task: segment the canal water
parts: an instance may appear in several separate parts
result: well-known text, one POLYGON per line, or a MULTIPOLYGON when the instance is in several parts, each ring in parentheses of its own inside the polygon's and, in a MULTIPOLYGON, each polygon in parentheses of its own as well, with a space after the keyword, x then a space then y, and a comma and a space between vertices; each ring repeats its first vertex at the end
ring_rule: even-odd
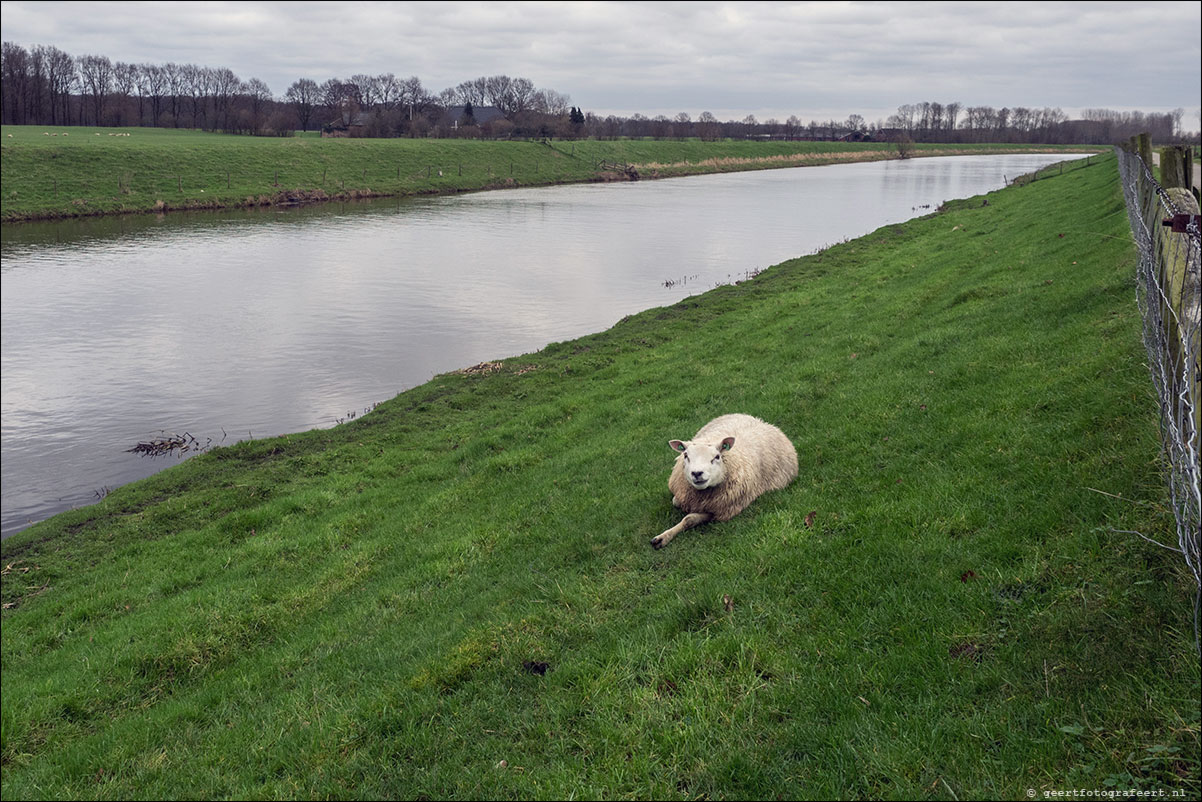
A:
POLYGON ((948 199, 980 194, 1061 157, 1031 154, 934 158, 748 172, 634 183, 559 186, 430 198, 387 200, 286 209, 155 215, 3 226, 0 266, 2 318, 2 535, 63 510, 92 503, 112 488, 173 465, 177 457, 148 458, 126 450, 168 433, 215 445, 332 425, 443 372, 525 352, 611 326, 627 314, 669 304, 793 257, 926 213, 948 199))

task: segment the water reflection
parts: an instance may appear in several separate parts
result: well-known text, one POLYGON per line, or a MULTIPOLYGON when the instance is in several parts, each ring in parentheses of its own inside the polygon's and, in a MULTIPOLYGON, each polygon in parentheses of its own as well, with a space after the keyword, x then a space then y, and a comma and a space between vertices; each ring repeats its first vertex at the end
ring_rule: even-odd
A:
POLYGON ((603 329, 630 313, 678 300, 758 269, 927 211, 944 200, 994 189, 1013 176, 1055 160, 1047 155, 927 159, 764 171, 624 184, 578 185, 419 199, 385 200, 296 208, 146 215, 4 226, 0 300, 3 306, 3 534, 56 511, 95 500, 98 491, 147 475, 169 463, 138 458, 124 450, 165 430, 223 442, 325 426, 443 372, 603 329))

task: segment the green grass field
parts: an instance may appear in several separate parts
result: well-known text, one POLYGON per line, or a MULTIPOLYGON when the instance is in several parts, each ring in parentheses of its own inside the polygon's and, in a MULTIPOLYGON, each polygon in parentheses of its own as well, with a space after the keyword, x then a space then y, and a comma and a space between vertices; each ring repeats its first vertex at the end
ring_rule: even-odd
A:
MULTIPOLYGON (((2 184, 0 219, 11 221, 52 217, 267 204, 339 196, 406 195, 598 180, 626 180, 618 165, 641 164, 640 176, 649 177, 889 158, 896 155, 891 145, 811 142, 590 141, 566 142, 382 139, 261 138, 172 129, 6 126, 0 129, 2 184)), ((1031 149, 1012 146, 919 146, 916 155, 980 152, 1023 152, 1031 149)))
POLYGON ((1027 799, 1080 788, 1199 795, 1199 663, 1191 627, 1192 586, 1178 557, 1120 529, 1171 542, 1174 528, 1158 466, 1157 409, 1142 351, 1133 283, 1135 257, 1112 157, 1098 164, 980 197, 768 270, 755 278, 627 318, 611 330, 505 360, 499 369, 443 375, 340 427, 218 449, 17 534, 3 543, 2 777, 4 799, 316 798, 1027 799), (710 417, 736 410, 776 422, 797 444, 802 473, 789 488, 763 497, 734 520, 689 531, 658 552, 647 541, 679 518, 666 491, 673 437, 688 437, 710 417))

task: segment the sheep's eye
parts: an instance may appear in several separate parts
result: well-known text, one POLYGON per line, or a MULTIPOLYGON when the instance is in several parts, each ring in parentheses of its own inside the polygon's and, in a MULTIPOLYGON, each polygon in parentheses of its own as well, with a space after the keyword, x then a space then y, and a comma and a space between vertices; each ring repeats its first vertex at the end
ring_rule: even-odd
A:
POLYGON ((714 457, 711 462, 715 463, 721 460, 721 455, 719 454, 714 457))

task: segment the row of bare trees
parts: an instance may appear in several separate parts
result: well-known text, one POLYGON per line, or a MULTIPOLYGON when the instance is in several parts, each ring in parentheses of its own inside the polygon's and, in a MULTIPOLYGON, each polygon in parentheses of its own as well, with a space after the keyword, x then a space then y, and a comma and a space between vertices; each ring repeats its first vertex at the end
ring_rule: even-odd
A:
POLYGON ((213 68, 187 64, 134 64, 113 61, 103 55, 72 56, 52 46, 36 46, 29 50, 8 41, 0 45, 0 79, 2 83, 2 120, 6 124, 80 125, 139 125, 200 128, 233 131, 261 131, 277 105, 267 84, 256 77, 244 82, 228 68, 213 68))
POLYGON ((98 55, 72 56, 52 46, 25 47, 4 41, 0 55, 4 124, 82 125, 138 125, 197 128, 242 133, 279 134, 324 128, 355 136, 594 137, 809 139, 880 139, 925 142, 992 142, 1108 144, 1147 131, 1159 142, 1194 141, 1198 136, 1181 130, 1183 111, 1150 114, 1089 108, 1079 119, 1070 119, 1060 108, 1000 108, 933 102, 901 105, 888 119, 870 125, 857 113, 843 120, 770 119, 761 122, 753 115, 723 122, 706 110, 695 121, 690 114, 627 117, 586 115, 571 105, 568 95, 535 86, 529 79, 485 75, 434 94, 415 76, 400 78, 391 73, 328 79, 321 83, 305 78, 296 81, 277 99, 265 82, 255 77, 243 82, 231 69, 183 64, 129 64, 98 55), (451 109, 488 109, 500 112, 490 115, 451 115, 451 109))
MULTIPOLYGON (((438 135, 444 132, 447 109, 457 106, 493 107, 501 111, 510 135, 554 135, 558 124, 568 119, 570 98, 554 90, 537 88, 530 80, 502 75, 480 77, 433 94, 416 75, 403 79, 391 73, 332 78, 321 83, 306 78, 295 81, 281 98, 275 98, 265 82, 255 77, 243 82, 231 69, 184 64, 135 64, 115 62, 102 55, 72 56, 54 47, 38 45, 30 49, 5 41, 0 52, 0 79, 2 83, 2 122, 8 124, 77 125, 135 125, 196 128, 248 133, 278 133, 327 127, 353 128, 356 136, 438 135)), ((454 125, 452 130, 459 135, 480 134, 480 127, 454 125)))
POLYGON ((925 102, 899 106, 896 114, 890 116, 880 128, 900 132, 914 141, 939 142, 987 142, 1109 144, 1121 141, 1141 132, 1149 132, 1159 143, 1189 139, 1191 135, 1182 129, 1183 108, 1166 113, 1123 112, 1104 109, 1086 109, 1078 119, 1071 119, 1059 108, 1036 109, 1021 107, 995 109, 988 106, 965 106, 960 103, 925 102))
POLYGON ((528 79, 499 75, 476 78, 435 94, 427 90, 417 76, 402 79, 387 73, 379 75, 358 74, 344 79, 333 78, 319 84, 309 79, 296 80, 285 92, 284 101, 300 129, 331 127, 351 129, 356 136, 547 136, 560 135, 564 123, 570 123, 570 96, 548 89, 539 89, 528 79), (495 108, 502 117, 478 126, 467 114, 464 121, 448 119, 448 109, 495 108))

